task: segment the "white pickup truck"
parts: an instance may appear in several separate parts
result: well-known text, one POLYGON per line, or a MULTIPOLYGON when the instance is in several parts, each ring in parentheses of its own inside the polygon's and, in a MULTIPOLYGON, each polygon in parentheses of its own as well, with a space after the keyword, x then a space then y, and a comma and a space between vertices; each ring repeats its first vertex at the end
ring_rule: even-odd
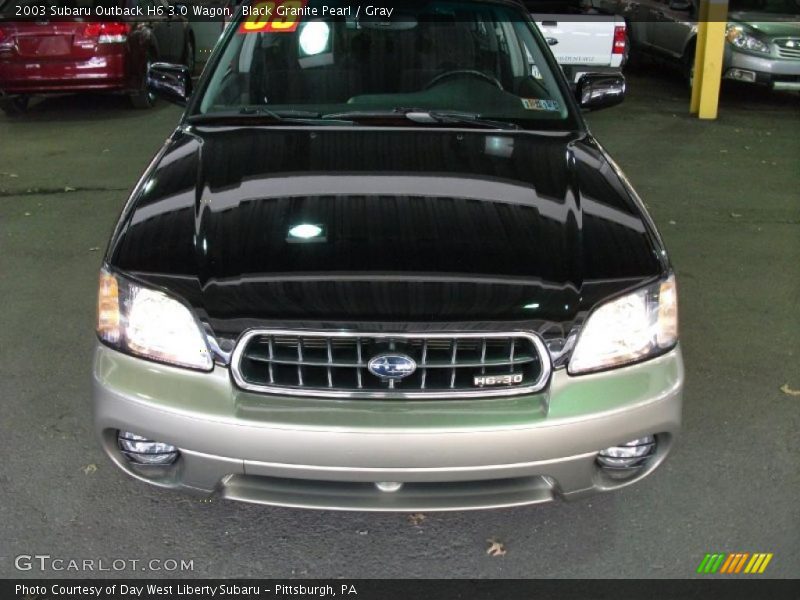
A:
POLYGON ((622 17, 604 12, 593 7, 590 0, 525 0, 525 5, 547 41, 555 57, 571 81, 576 82, 586 72, 620 72, 627 59, 629 47, 625 20, 622 17))
POLYGON ((223 18, 207 19, 198 18, 198 14, 205 14, 194 12, 198 9, 220 10, 228 8, 232 15, 240 2, 235 3, 231 0, 166 0, 173 6, 181 5, 185 6, 186 13, 195 42, 195 57, 198 64, 202 65, 207 61, 211 54, 224 29, 226 22, 223 18))

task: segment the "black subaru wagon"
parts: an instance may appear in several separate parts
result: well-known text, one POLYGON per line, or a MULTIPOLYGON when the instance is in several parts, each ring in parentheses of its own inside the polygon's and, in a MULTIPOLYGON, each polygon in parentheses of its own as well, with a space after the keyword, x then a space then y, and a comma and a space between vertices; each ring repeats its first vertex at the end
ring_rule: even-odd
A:
POLYGON ((580 111, 618 104, 626 91, 622 77, 587 74, 572 90, 522 5, 507 0, 410 1, 379 17, 351 9, 323 14, 324 5, 288 0, 277 5, 298 10, 266 15, 265 3, 246 4, 229 25, 194 91, 186 68, 159 62, 149 69, 151 91, 187 107, 181 121, 135 187, 110 241, 100 276, 94 379, 96 430, 109 458, 132 477, 160 486, 264 504, 350 510, 452 510, 521 505, 615 489, 645 478, 666 458, 680 425, 683 371, 678 335, 675 279, 660 236, 628 181, 587 129, 580 111))

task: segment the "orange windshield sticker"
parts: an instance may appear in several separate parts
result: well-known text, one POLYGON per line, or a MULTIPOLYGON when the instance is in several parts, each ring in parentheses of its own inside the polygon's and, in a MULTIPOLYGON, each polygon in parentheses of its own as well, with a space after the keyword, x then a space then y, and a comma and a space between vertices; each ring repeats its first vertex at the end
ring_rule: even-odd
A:
POLYGON ((268 0, 255 2, 243 8, 245 17, 239 28, 239 33, 257 33, 266 32, 270 33, 289 32, 294 32, 299 24, 300 17, 303 13, 308 0, 268 0))

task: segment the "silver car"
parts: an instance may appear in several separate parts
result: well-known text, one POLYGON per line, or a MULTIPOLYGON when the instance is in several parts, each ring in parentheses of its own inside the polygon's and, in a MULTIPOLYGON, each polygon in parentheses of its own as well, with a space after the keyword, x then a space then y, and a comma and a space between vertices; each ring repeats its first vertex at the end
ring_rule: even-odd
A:
MULTIPOLYGON (((797 0, 730 0, 722 75, 726 79, 765 85, 777 90, 800 90, 800 5, 797 0)), ((689 81, 693 79, 698 4, 697 0, 626 0, 607 2, 596 0, 596 3, 614 8, 627 19, 632 55, 642 52, 674 62, 681 68, 689 81)))

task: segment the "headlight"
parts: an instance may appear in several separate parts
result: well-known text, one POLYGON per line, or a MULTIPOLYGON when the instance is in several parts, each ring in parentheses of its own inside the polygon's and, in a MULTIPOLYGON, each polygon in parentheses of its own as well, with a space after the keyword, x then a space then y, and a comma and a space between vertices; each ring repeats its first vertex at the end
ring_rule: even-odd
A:
POLYGON ((676 344, 678 327, 676 286, 673 275, 663 281, 605 303, 591 313, 580 334, 568 368, 570 375, 610 368, 639 361, 670 348, 676 344))
POLYGON ((211 370, 213 364, 204 333, 191 310, 179 301, 160 291, 148 288, 103 270, 99 277, 97 335, 107 344, 123 351, 153 360, 179 366, 205 370, 211 370))
POLYGON ((742 25, 728 24, 726 28, 726 38, 729 43, 740 49, 761 53, 770 54, 770 48, 761 40, 746 32, 742 25))

